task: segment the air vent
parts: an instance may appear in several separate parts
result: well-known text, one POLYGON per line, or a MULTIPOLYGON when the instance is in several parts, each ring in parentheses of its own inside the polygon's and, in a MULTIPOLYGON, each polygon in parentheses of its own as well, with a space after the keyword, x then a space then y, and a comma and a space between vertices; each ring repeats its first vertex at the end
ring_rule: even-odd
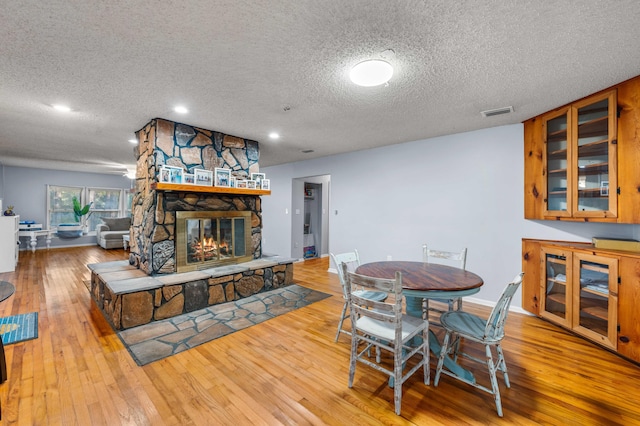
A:
POLYGON ((505 107, 496 109, 481 111, 481 114, 485 117, 489 117, 504 114, 511 113, 514 111, 512 106, 507 106, 509 107, 505 107))

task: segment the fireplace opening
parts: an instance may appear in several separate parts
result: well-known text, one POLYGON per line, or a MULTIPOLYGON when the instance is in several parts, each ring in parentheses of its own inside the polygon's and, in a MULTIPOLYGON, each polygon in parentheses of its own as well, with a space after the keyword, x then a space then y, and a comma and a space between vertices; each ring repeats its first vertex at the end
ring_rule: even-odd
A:
POLYGON ((177 272, 183 272, 204 269, 226 264, 231 264, 245 262, 253 259, 251 247, 251 211, 203 211, 191 212, 176 212, 176 234, 175 243, 177 272))

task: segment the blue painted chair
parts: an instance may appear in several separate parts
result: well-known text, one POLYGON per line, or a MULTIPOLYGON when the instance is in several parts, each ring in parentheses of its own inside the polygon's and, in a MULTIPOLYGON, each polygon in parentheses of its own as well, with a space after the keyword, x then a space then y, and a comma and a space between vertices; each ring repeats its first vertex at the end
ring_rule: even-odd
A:
POLYGON ((524 274, 520 273, 506 287, 487 320, 463 311, 452 311, 442 314, 440 322, 446 332, 435 374, 434 385, 437 387, 441 373, 455 378, 493 395, 498 415, 503 417, 499 388, 496 375, 497 370, 502 372, 506 387, 510 387, 505 359, 501 346, 501 342, 504 337, 504 328, 512 298, 520 285, 524 274), (445 356, 449 354, 456 360, 459 355, 479 363, 486 363, 491 381, 491 389, 453 373, 443 368, 445 356), (486 359, 480 359, 459 351, 459 346, 450 343, 455 342, 457 338, 479 343, 485 346, 486 359), (494 363, 491 347, 496 347, 497 359, 494 363))
MULTIPOLYGON (((459 268, 465 271, 466 267, 467 247, 459 252, 455 252, 429 249, 425 243, 422 247, 423 255, 423 262, 428 263, 436 263, 459 268)), ((462 298, 456 298, 454 299, 448 299, 444 300, 440 299, 433 299, 432 302, 437 302, 447 304, 448 308, 448 311, 459 310, 462 308, 462 298)), ((429 306, 428 310, 437 314, 435 315, 440 315, 446 311, 433 306, 429 306)), ((436 325, 440 324, 436 321, 432 321, 436 325)))
MULTIPOLYGON (((336 343, 338 340, 341 332, 351 336, 351 332, 343 328, 344 321, 350 316, 348 312, 348 299, 346 289, 346 281, 343 271, 342 264, 347 265, 347 270, 353 272, 360 265, 360 261, 358 251, 354 249, 354 251, 335 255, 332 253, 330 254, 336 267, 342 288, 343 292, 344 303, 341 315, 339 321, 338 328, 335 339, 336 343)), ((353 290, 358 296, 369 299, 379 301, 385 301, 388 293, 358 289, 353 290)))
POLYGON ((346 278, 346 288, 351 316, 352 332, 349 378, 349 388, 353 387, 356 365, 360 362, 388 375, 393 378, 395 413, 400 416, 403 383, 422 367, 424 378, 424 383, 428 385, 430 380, 429 357, 428 320, 403 314, 402 274, 396 271, 395 279, 380 279, 348 272, 346 264, 342 264, 343 273, 346 278), (371 348, 376 348, 378 353, 383 350, 393 353, 393 369, 386 368, 383 364, 377 364, 369 360, 367 355, 371 348), (384 293, 389 296, 390 302, 376 301, 361 296, 360 289, 384 293), (420 360, 405 373, 406 362, 414 356, 420 360), (421 337, 419 344, 412 345, 413 338, 421 337), (364 347, 360 348, 361 343, 364 347))

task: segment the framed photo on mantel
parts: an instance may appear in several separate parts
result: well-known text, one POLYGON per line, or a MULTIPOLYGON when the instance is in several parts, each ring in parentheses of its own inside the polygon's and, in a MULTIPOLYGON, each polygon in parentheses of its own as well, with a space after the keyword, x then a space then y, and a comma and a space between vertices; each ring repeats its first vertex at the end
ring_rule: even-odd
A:
POLYGON ((231 183, 231 170, 222 168, 215 168, 215 187, 230 187, 231 183))
POLYGON ((212 186, 213 180, 213 172, 209 170, 197 169, 194 171, 194 175, 195 185, 212 186))

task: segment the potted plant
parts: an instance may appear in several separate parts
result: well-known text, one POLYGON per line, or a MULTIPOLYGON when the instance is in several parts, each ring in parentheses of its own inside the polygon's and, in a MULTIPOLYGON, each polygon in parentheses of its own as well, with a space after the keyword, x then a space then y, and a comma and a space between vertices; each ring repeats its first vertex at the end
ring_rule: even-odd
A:
POLYGON ((76 223, 81 223, 82 229, 86 234, 87 230, 87 220, 91 213, 90 209, 92 202, 84 206, 81 206, 80 202, 77 197, 73 197, 72 201, 73 201, 74 216, 76 223))
POLYGON ((82 206, 76 196, 72 198, 75 222, 76 223, 62 223, 58 224, 57 233, 60 238, 74 238, 81 237, 85 232, 86 224, 86 220, 90 214, 89 210, 92 203, 82 206))

